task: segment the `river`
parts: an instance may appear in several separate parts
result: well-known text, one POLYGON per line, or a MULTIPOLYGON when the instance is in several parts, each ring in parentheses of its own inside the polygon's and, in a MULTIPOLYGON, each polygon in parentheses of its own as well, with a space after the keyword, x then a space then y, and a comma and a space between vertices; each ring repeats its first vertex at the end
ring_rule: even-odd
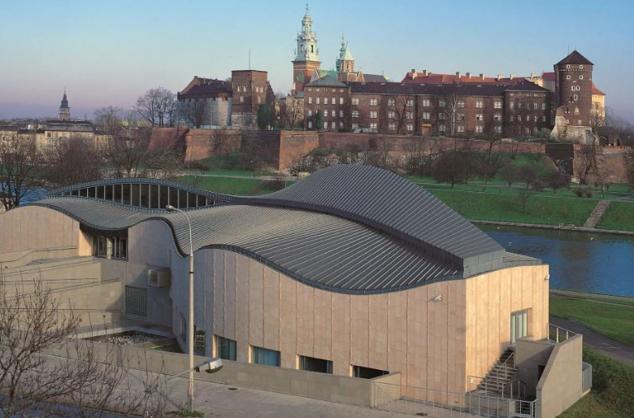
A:
POLYGON ((610 234, 581 232, 485 225, 477 225, 512 253, 518 253, 541 259, 550 265, 550 284, 551 288, 634 297, 634 236, 625 236, 610 234))

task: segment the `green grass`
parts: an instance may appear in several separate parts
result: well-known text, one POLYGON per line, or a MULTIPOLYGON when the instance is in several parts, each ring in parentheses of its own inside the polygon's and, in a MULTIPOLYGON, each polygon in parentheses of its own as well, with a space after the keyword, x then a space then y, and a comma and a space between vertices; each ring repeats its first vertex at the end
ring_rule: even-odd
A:
POLYGON ((563 418, 595 418, 630 417, 634 416, 634 367, 618 362, 592 350, 584 349, 583 360, 593 365, 593 384, 592 391, 559 417, 563 418))
POLYGON ((278 190, 278 182, 255 179, 229 178, 225 177, 207 177, 201 176, 188 175, 176 177, 172 180, 202 189, 221 193, 237 195, 256 195, 268 193, 278 190))
POLYGON ((630 301, 620 299, 600 298, 575 297, 551 294, 550 301, 550 313, 555 316, 566 319, 577 321, 606 336, 634 348, 634 300, 630 301))
POLYGON ((598 226, 600 228, 618 230, 623 230, 634 231, 634 203, 620 202, 612 202, 608 208, 601 221, 598 226))
POLYGON ((586 220, 596 205, 596 200, 572 198, 554 198, 536 194, 532 195, 528 200, 526 210, 524 211, 517 193, 499 194, 481 193, 461 190, 429 189, 435 196, 467 218, 474 220, 500 221, 539 224, 550 224, 554 225, 563 224, 583 225, 586 220))

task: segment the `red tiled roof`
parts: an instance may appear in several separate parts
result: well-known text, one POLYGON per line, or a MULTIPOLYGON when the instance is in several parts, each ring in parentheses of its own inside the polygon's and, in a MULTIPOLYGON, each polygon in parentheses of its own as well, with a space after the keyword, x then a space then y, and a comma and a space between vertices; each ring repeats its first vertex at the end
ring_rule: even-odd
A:
POLYGON ((542 75, 543 80, 548 81, 555 81, 555 72, 543 72, 542 75))
POLYGON ((574 51, 557 63, 556 65, 569 64, 577 64, 592 65, 594 64, 576 50, 574 50, 574 51))
POLYGON ((232 86, 230 82, 222 80, 202 78, 196 76, 182 91, 178 93, 178 97, 195 98, 215 97, 221 95, 232 96, 232 86))
POLYGON ((592 85, 592 95, 601 95, 605 96, 605 93, 600 90, 593 82, 592 85))

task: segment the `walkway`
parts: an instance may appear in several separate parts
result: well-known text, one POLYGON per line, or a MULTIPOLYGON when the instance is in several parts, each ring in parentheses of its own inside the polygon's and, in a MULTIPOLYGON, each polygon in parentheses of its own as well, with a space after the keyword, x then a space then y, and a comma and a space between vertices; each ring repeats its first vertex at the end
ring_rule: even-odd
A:
POLYGON ((600 200, 597 204, 592 212, 584 224, 584 227, 589 228, 595 228, 600 222, 602 218, 609 206, 610 201, 606 200, 600 200))
POLYGON ((551 316, 550 323, 577 333, 583 334, 583 340, 584 344, 598 351, 615 360, 629 364, 634 366, 634 348, 613 340, 605 336, 578 322, 551 316))

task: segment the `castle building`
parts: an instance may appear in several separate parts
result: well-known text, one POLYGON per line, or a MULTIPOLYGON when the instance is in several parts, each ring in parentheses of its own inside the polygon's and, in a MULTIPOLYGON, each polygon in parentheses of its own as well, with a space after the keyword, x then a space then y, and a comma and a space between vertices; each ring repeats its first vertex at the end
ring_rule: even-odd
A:
POLYGON ((593 64, 576 50, 554 65, 556 80, 556 101, 557 107, 563 107, 563 112, 568 123, 573 126, 592 126, 592 120, 591 116, 592 108, 592 78, 593 64))
POLYGON ((306 84, 312 79, 313 75, 320 67, 319 50, 317 44, 317 37, 312 28, 312 18, 309 13, 307 5, 305 14, 302 20, 302 30, 297 36, 297 47, 295 53, 295 59, 292 61, 293 65, 293 90, 296 95, 302 93, 306 84))
POLYGON ((66 91, 65 90, 60 104, 58 115, 59 120, 64 121, 69 121, 71 117, 66 91))

